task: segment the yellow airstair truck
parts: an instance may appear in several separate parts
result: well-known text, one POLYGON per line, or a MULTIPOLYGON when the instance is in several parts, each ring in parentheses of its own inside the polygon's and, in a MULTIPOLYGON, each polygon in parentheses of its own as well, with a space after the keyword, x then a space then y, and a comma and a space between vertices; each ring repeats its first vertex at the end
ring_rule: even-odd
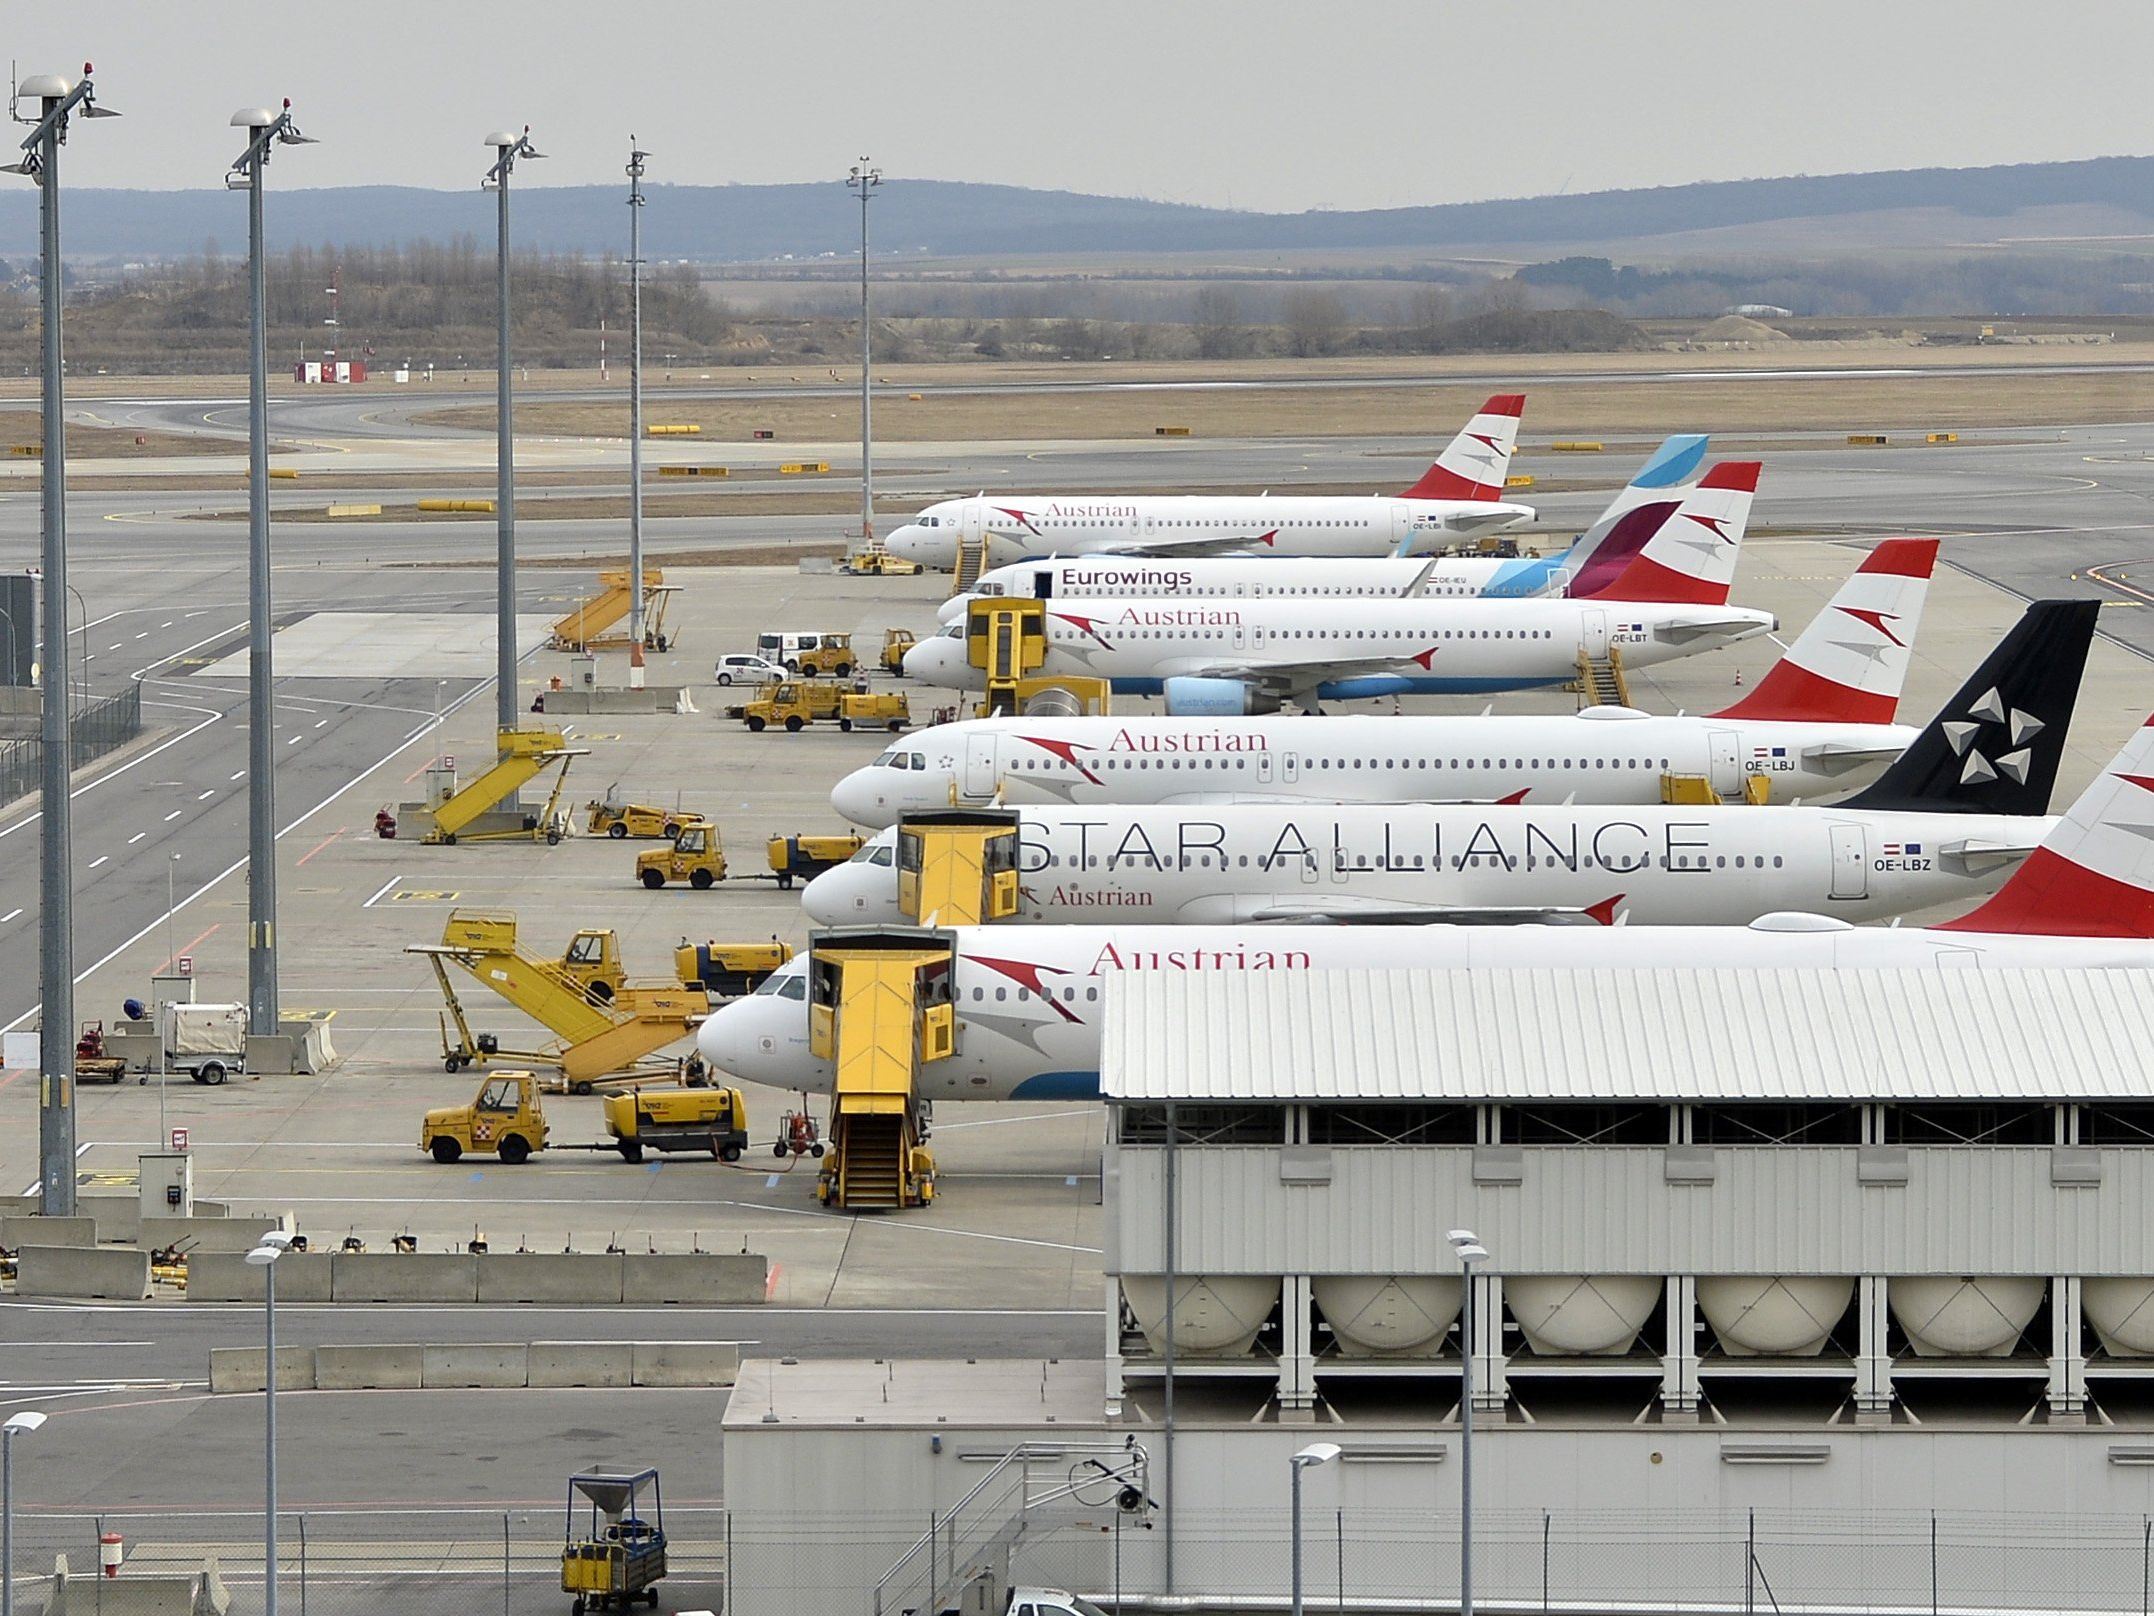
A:
POLYGON ((830 1120, 831 1151, 819 1171, 816 1197, 826 1205, 849 1210, 892 1210, 927 1205, 935 1194, 935 1163, 926 1143, 931 1118, 918 1086, 921 1069, 955 1052, 955 1019, 953 1002, 954 938, 949 932, 858 927, 819 933, 811 945, 809 983, 811 1049, 835 1068, 830 1120))
MULTIPOLYGON (((599 590, 553 624, 548 648, 575 653, 628 647, 628 635, 621 626, 631 613, 632 599, 628 569, 603 570, 598 574, 599 590)), ((661 569, 646 568, 643 574, 645 650, 666 651, 672 643, 664 627, 667 602, 680 587, 665 585, 661 569)))
POLYGON ((1110 681, 1090 676, 1043 676, 1036 673, 1046 659, 1045 601, 1036 598, 981 597, 969 603, 967 617, 968 662, 985 673, 986 696, 975 708, 976 717, 1026 715, 1057 717, 1105 713, 1111 708, 1110 681))
POLYGON ((427 844, 455 846, 461 841, 541 840, 556 845, 570 829, 560 805, 570 764, 574 756, 588 755, 589 749, 569 746, 567 734, 558 730, 499 730, 497 760, 480 776, 454 791, 432 810, 433 827, 422 840, 427 844), (504 812, 502 804, 512 803, 523 786, 548 768, 559 768, 544 810, 534 814, 513 805, 504 812))
POLYGON ((948 809, 903 814, 896 829, 899 907, 906 920, 923 925, 975 925, 1012 917, 1019 908, 1018 815, 1013 809, 948 809))
MULTIPOLYGON (((658 1052, 692 1034, 709 1010, 705 991, 673 980, 641 984, 609 979, 580 980, 572 964, 536 955, 520 946, 514 913, 461 908, 451 909, 440 945, 409 945, 406 951, 427 957, 444 997, 443 1062, 449 1072, 496 1061, 555 1067, 569 1093, 589 1093, 611 1080, 666 1081, 700 1076, 700 1066, 661 1057, 658 1052), (536 1048, 512 1049, 491 1034, 474 1034, 447 972, 453 964, 544 1028, 552 1037, 536 1048)), ((578 935, 611 944, 610 934, 589 931, 578 935)))

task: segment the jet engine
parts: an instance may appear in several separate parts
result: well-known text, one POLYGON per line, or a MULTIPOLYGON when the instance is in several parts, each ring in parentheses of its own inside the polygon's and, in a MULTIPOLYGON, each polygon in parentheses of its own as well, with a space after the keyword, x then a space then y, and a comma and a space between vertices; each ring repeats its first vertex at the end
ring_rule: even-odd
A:
POLYGON ((1274 713, 1280 709, 1280 701, 1251 685, 1232 679, 1191 677, 1173 677, 1162 682, 1167 713, 1180 717, 1207 716, 1244 716, 1274 713))

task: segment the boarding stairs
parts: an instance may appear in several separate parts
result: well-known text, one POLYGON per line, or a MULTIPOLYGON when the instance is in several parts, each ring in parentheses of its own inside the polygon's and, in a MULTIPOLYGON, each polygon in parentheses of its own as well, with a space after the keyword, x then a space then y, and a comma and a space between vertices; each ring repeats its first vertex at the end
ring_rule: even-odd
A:
POLYGON ((958 540, 950 595, 955 596, 971 590, 986 569, 987 540, 985 536, 962 538, 958 540))
POLYGON ((832 1063, 831 1151, 817 1179, 816 1194, 824 1204, 852 1210, 893 1210, 929 1204, 935 1195, 935 1162, 926 1146, 928 1107, 918 1090, 921 1068, 955 1053, 955 1019, 950 990, 955 955, 947 932, 864 928, 823 933, 815 940, 810 959, 810 1041, 812 1053, 832 1063))
POLYGON ((1580 695, 1580 707, 1613 705, 1630 706, 1628 685, 1620 648, 1611 647, 1604 657, 1595 657, 1582 649, 1577 657, 1578 677, 1572 688, 1580 695))

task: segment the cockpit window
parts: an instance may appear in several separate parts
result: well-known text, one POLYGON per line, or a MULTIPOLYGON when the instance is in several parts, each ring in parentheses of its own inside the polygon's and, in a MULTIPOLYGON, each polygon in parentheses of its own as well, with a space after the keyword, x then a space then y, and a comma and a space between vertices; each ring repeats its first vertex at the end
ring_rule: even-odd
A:
POLYGON ((886 751, 872 760, 870 767, 884 767, 893 766, 895 761, 900 755, 894 751, 886 751))
POLYGON ((988 582, 981 582, 974 591, 981 596, 994 596, 998 597, 1004 594, 1004 588, 1000 583, 988 582))
POLYGON ((967 631, 966 626, 962 624, 956 624, 945 629, 940 637, 962 640, 965 636, 967 631))
POLYGON ((893 844, 886 840, 867 843, 860 848, 848 862, 853 863, 889 866, 893 861, 894 855, 893 844))
POLYGON ((911 769, 924 771, 928 766, 924 754, 913 751, 909 756, 911 769))
POLYGON ((920 525, 930 528, 937 528, 940 524, 940 518, 928 514, 920 519, 920 525))

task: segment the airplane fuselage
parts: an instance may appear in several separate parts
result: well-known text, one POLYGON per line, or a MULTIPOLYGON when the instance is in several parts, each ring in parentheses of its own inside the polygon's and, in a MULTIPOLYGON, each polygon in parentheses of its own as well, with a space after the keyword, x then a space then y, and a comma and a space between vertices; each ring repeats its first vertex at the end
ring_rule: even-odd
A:
POLYGON ((1865 785, 1915 737, 1912 726, 1658 716, 1611 706, 1575 715, 1334 715, 1330 716, 991 718, 940 725, 915 733, 840 781, 830 801, 848 820, 877 829, 894 823, 901 812, 968 804, 1224 804, 1240 802, 1397 802, 1522 800, 1587 804, 1658 804, 1663 775, 1699 777, 1724 798, 1740 795, 1747 775, 1765 775, 1774 801, 1809 799, 1865 785))
MULTIPOLYGON (((1150 923, 1222 925, 1250 922, 1582 920, 1639 925, 1744 924, 1773 911, 1803 909, 1848 920, 1877 919, 1994 892, 2053 823, 2045 817, 1804 808, 1412 805, 1028 808, 1018 813, 1019 922, 1080 925, 1112 915, 1150 923)), ((851 862, 817 877, 803 897, 810 918, 825 926, 902 924, 892 830, 882 832, 851 862)))

